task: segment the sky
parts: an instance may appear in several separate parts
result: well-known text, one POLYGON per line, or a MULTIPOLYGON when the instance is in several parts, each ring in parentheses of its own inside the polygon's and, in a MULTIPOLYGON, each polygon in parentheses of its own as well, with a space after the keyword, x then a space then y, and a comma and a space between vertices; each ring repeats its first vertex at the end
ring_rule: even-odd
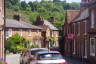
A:
MULTIPOLYGON (((65 0, 70 3, 73 2, 81 2, 81 0, 65 0)), ((26 1, 27 2, 32 1, 36 1, 36 0, 20 0, 22 1, 26 1)), ((41 1, 42 0, 38 0, 37 1, 41 1)))

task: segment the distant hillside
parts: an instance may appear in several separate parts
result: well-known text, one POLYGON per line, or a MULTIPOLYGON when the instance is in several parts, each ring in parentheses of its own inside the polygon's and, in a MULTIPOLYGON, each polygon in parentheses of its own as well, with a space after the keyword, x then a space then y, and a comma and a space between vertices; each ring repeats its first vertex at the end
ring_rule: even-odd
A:
POLYGON ((40 2, 37 1, 33 2, 26 3, 25 1, 15 0, 6 0, 6 17, 9 18, 13 18, 13 15, 16 13, 20 13, 21 15, 21 20, 24 21, 31 23, 31 24, 34 23, 35 19, 36 21, 36 18, 38 15, 43 17, 45 19, 50 21, 50 17, 55 17, 56 20, 55 25, 57 28, 61 29, 61 25, 65 22, 64 21, 66 14, 65 15, 66 11, 66 10, 71 9, 76 10, 80 8, 80 4, 78 3, 72 2, 74 3, 66 3, 66 1, 64 0, 65 1, 57 0, 49 1, 51 0, 46 1, 48 0, 43 0, 40 2))
POLYGON ((30 20, 29 15, 25 12, 22 11, 21 13, 21 11, 17 12, 11 9, 7 9, 6 7, 6 18, 13 19, 13 15, 17 13, 20 13, 21 16, 20 17, 21 21, 25 21, 31 23, 32 23, 30 20))

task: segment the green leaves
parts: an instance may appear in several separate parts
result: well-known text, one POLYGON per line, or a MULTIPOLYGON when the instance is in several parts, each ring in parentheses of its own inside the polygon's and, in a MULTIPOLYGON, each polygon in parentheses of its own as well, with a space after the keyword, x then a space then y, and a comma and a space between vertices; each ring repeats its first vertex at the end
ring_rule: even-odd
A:
MULTIPOLYGON (((21 14, 21 20, 24 21, 29 21, 29 23, 33 24, 35 21, 37 16, 39 15, 43 17, 44 19, 49 20, 49 18, 53 16, 54 18, 55 16, 56 20, 55 24, 56 22, 55 26, 60 29, 62 24, 63 22, 64 24, 64 19, 66 15, 65 14, 65 10, 72 9, 76 10, 80 8, 80 4, 78 3, 73 3, 75 2, 71 3, 66 3, 66 1, 64 0, 60 1, 62 0, 55 0, 51 1, 47 0, 41 0, 41 2, 36 1, 27 3, 24 1, 19 2, 21 1, 19 0, 6 0, 6 7, 9 9, 11 9, 15 11, 14 13, 18 12, 19 13, 21 14)), ((12 12, 9 11, 9 12, 5 14, 9 14, 7 15, 8 19, 9 17, 12 18, 12 14, 13 16, 12 12)))
POLYGON ((17 49, 23 48, 23 45, 22 44, 24 43, 25 39, 18 34, 17 34, 13 35, 13 36, 8 38, 6 41, 5 48, 11 52, 15 53, 19 50, 17 49))

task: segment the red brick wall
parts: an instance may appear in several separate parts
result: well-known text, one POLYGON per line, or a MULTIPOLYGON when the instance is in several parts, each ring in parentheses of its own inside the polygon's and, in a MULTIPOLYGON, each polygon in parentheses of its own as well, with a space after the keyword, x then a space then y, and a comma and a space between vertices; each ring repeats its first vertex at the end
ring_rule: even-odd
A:
MULTIPOLYGON (((31 40, 31 41, 34 45, 36 40, 34 39, 38 38, 41 38, 41 31, 39 30, 31 30, 31 37, 29 34, 29 30, 31 29, 22 29, 22 37, 23 37, 27 40, 31 40)), ((20 32, 21 29, 17 29, 13 28, 12 31, 12 35, 15 35, 16 33, 20 34, 21 30, 20 32)), ((6 31, 8 31, 9 28, 8 27, 6 31)))

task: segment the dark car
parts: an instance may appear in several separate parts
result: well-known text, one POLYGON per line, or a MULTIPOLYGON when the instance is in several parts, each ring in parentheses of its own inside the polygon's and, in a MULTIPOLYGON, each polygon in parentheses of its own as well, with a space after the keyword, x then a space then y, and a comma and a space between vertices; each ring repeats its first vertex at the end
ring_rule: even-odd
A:
POLYGON ((51 49, 49 50, 54 51, 60 51, 60 48, 56 46, 54 46, 49 48, 51 49))

